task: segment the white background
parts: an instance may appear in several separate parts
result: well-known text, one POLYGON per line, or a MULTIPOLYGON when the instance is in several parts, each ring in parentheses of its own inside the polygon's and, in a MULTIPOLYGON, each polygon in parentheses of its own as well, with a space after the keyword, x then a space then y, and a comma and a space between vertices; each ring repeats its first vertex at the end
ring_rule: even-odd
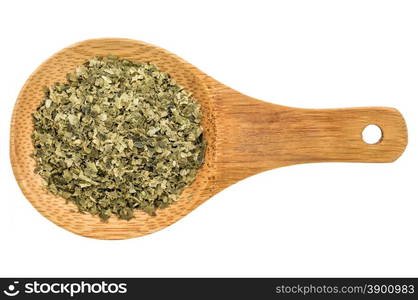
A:
POLYGON ((313 276, 418 276, 418 199, 417 195, 418 149, 418 1, 413 1, 206 1, 86 1, 0 1, 1 60, 0 69, 0 138, 0 276, 313 276), (141 238, 119 241, 102 241, 80 237, 61 229, 40 215, 23 196, 14 179, 9 160, 9 128, 13 106, 20 89, 33 70, 52 54, 69 45, 85 39, 99 37, 122 37, 142 40, 168 49, 220 81, 250 96, 284 105, 316 108, 362 106, 394 106, 403 113, 409 128, 409 145, 403 156, 393 164, 360 164, 332 163, 301 165, 273 170, 247 179, 232 186, 209 200, 188 216, 165 230, 141 238))

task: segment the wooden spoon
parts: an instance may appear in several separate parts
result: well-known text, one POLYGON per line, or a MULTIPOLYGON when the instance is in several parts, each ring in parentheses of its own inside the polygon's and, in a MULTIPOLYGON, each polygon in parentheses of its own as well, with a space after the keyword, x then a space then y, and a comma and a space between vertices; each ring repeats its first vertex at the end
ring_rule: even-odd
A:
POLYGON ((43 63, 29 78, 19 94, 12 118, 10 148, 11 161, 16 179, 25 196, 42 215, 65 229, 83 236, 101 239, 123 239, 137 237, 157 231, 172 224, 189 213, 213 195, 242 179, 270 169, 294 164, 320 162, 393 162, 401 155, 407 144, 407 131, 404 119, 396 109, 383 107, 350 108, 340 109, 301 109, 271 104, 244 95, 218 82, 187 62, 167 51, 152 45, 133 40, 112 38, 83 41, 62 50, 43 63), (204 134, 208 143, 205 161, 196 179, 182 194, 180 200, 165 209, 159 210, 157 216, 152 217, 138 210, 134 219, 127 221, 113 217, 107 222, 103 222, 97 217, 78 213, 76 206, 48 193, 42 185, 40 176, 34 174, 35 161, 30 157, 33 150, 31 139, 33 127, 31 116, 43 99, 43 87, 58 82, 64 82, 66 74, 74 71, 75 67, 94 56, 112 54, 134 61, 155 63, 161 70, 169 73, 180 84, 193 93, 202 106, 204 134), (381 129, 384 136, 377 144, 367 144, 362 139, 362 131, 368 124, 377 124, 381 129))

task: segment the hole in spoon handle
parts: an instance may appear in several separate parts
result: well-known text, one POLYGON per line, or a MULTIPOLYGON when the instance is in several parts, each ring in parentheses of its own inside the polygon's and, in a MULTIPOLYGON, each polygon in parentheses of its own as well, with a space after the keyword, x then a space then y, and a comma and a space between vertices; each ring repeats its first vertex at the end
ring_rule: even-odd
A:
POLYGON ((383 132, 381 128, 377 125, 373 124, 369 124, 363 129, 362 134, 363 141, 368 144, 377 144, 382 142, 383 138, 383 132))

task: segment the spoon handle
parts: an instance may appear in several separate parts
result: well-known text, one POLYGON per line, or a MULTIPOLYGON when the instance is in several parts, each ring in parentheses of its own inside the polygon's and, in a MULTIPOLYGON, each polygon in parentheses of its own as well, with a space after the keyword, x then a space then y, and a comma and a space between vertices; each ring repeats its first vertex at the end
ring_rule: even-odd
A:
POLYGON ((217 157, 220 190, 246 177, 274 168, 303 163, 324 162, 366 162, 375 163, 394 162, 403 152, 407 144, 407 129, 404 119, 397 109, 385 107, 374 107, 331 109, 306 109, 281 106, 261 101, 248 97, 243 101, 243 95, 232 94, 229 98, 224 95, 218 106, 218 117, 224 121, 217 126, 218 148, 222 148, 217 157), (377 144, 369 144, 363 141, 362 134, 364 128, 371 124, 379 126, 382 132, 382 137, 377 144))
POLYGON ((328 109, 291 109, 282 115, 281 119, 282 129, 279 137, 281 144, 281 160, 285 160, 290 164, 298 163, 339 161, 344 162, 393 162, 402 154, 407 144, 407 130, 405 122, 401 114, 395 108, 379 107, 366 107, 362 108, 328 109), (364 128, 369 125, 376 125, 380 128, 382 135, 379 141, 374 144, 369 144, 364 141, 362 135, 364 128))

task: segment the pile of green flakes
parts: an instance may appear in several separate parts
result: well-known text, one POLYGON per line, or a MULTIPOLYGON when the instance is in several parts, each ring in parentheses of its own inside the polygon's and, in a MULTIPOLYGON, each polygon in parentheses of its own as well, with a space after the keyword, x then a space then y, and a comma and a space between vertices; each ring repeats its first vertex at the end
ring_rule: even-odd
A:
POLYGON ((177 85, 169 75, 160 71, 151 63, 138 63, 112 56, 95 57, 75 69, 75 73, 66 75, 68 82, 56 84, 46 89, 44 100, 33 115, 34 129, 32 137, 34 149, 33 155, 37 164, 35 171, 44 179, 50 192, 76 204, 80 212, 88 212, 105 220, 113 214, 122 219, 130 220, 136 208, 154 216, 156 209, 164 208, 177 199, 185 187, 193 181, 204 158, 205 144, 202 131, 200 106, 188 91, 177 85))

